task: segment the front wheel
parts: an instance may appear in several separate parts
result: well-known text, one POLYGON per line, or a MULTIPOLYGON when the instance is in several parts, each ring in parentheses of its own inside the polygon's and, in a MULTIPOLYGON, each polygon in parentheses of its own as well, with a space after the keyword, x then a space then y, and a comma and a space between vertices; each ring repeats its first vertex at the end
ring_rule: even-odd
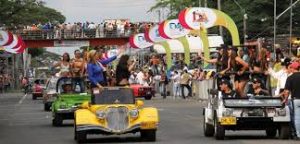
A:
POLYGON ((32 94, 32 99, 35 100, 38 98, 34 95, 36 94, 32 94))
POLYGON ((55 126, 61 126, 63 122, 63 119, 60 115, 56 114, 55 115, 52 121, 52 125, 55 126))
POLYGON ((225 137, 225 129, 218 121, 216 117, 216 115, 214 120, 215 134, 215 138, 218 140, 223 140, 225 137))
POLYGON ((156 130, 142 130, 140 131, 141 135, 141 138, 146 141, 156 141, 156 130))
POLYGON ((206 118, 204 114, 203 127, 204 131, 204 135, 207 137, 212 137, 214 135, 215 131, 214 126, 210 124, 209 125, 206 121, 206 118))
POLYGON ((290 128, 289 124, 281 124, 279 131, 279 138, 282 139, 288 139, 290 136, 290 128))
POLYGON ((146 95, 145 98, 145 100, 151 100, 152 96, 153 95, 146 95))
POLYGON ((266 133, 267 137, 272 138, 274 138, 275 137, 277 133, 277 129, 275 128, 268 128, 267 130, 266 128, 266 133))
POLYGON ((51 106, 52 104, 48 102, 47 101, 44 105, 44 110, 46 111, 50 111, 51 110, 51 106))
POLYGON ((84 143, 85 142, 87 138, 87 134, 85 132, 81 131, 76 131, 75 134, 76 136, 75 137, 78 143, 84 143))

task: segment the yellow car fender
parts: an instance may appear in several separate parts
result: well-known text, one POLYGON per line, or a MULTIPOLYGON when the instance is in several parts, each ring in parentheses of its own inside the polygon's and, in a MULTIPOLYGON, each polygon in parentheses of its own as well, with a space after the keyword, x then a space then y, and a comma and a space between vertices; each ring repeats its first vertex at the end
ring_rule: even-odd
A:
POLYGON ((78 125, 100 125, 100 123, 95 114, 88 109, 79 109, 75 111, 75 124, 78 125))
POLYGON ((158 110, 156 108, 150 107, 148 108, 144 108, 140 109, 139 114, 140 112, 139 118, 138 120, 141 125, 141 129, 157 129, 159 122, 159 117, 158 110))

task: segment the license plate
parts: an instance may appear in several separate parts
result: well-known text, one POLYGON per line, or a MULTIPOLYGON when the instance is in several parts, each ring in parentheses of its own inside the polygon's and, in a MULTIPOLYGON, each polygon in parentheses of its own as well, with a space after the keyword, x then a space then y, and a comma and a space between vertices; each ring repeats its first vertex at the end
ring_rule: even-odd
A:
POLYGON ((221 118, 220 122, 222 126, 223 125, 236 125, 236 118, 234 117, 225 117, 221 118))
POLYGON ((147 123, 142 123, 141 126, 142 129, 151 129, 156 128, 156 122, 149 122, 147 123))

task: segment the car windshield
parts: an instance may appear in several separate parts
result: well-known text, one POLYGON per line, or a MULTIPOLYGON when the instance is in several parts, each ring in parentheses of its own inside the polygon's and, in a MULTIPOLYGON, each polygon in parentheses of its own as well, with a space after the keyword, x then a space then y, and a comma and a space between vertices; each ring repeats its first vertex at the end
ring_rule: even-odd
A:
POLYGON ((60 78, 57 82, 56 89, 58 93, 81 93, 85 92, 84 83, 82 79, 68 78, 60 78))
POLYGON ((135 103, 132 89, 128 88, 106 88, 99 94, 95 95, 95 97, 93 103, 96 104, 133 104, 135 103))

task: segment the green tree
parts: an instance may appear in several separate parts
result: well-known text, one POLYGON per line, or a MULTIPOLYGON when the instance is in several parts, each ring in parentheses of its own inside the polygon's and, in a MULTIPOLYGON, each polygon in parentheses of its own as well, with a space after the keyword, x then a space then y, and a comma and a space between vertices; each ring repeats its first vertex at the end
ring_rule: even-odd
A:
MULTIPOLYGON (((273 10, 274 4, 272 0, 235 0, 241 5, 242 9, 232 0, 222 0, 222 11, 229 15, 236 23, 240 33, 240 37, 242 38, 243 32, 243 17, 244 13, 243 8, 248 15, 247 24, 247 34, 250 40, 252 38, 256 38, 259 36, 267 36, 271 37, 273 34, 273 10)), ((153 11, 158 10, 161 8, 169 8, 171 12, 168 14, 169 18, 177 18, 180 11, 186 7, 198 7, 198 1, 192 0, 157 0, 157 3, 148 11, 153 11)), ((289 33, 289 12, 286 12, 277 22, 277 34, 285 34, 289 33)), ((300 3, 293 8, 293 33, 298 34, 300 31, 299 26, 300 28, 300 3)), ((284 11, 290 5, 290 0, 277 0, 277 15, 284 11)), ((208 0, 208 7, 217 9, 217 0, 208 0)), ((216 33, 217 28, 214 28, 209 30, 210 33, 216 33)), ((225 31, 225 37, 229 37, 229 33, 225 31)))
POLYGON ((43 2, 41 2, 37 0, 0 0, 0 25, 5 24, 8 28, 13 28, 17 26, 28 25, 35 23, 57 22, 63 23, 64 22, 66 18, 59 12, 53 9, 46 7, 43 2))
POLYGON ((43 48, 28 48, 28 52, 33 58, 41 55, 45 52, 45 49, 43 48))

